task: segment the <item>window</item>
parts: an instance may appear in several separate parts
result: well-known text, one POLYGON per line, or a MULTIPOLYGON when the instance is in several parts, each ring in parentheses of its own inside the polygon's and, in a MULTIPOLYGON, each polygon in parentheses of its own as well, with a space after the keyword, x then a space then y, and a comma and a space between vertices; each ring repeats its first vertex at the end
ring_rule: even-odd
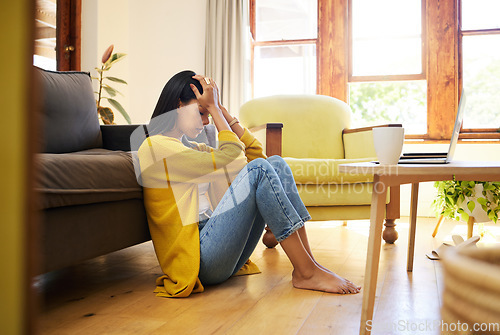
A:
POLYGON ((316 60, 317 20, 317 0, 251 0, 251 11, 253 16, 251 20, 252 42, 253 97, 259 97, 277 94, 287 94, 316 93, 316 75, 317 71, 316 60))
POLYGON ((363 81, 371 79, 378 80, 402 77, 416 79, 424 79, 424 72, 422 38, 422 0, 350 0, 350 17, 352 48, 350 65, 351 69, 350 74, 351 81, 363 81))
POLYGON ((500 0, 461 0, 460 36, 461 40, 462 72, 463 87, 467 97, 467 109, 464 119, 463 127, 465 132, 494 132, 500 128, 500 85, 500 15, 500 0))
POLYGON ((402 123, 407 134, 425 134, 427 122, 426 90, 424 54, 422 31, 422 21, 423 13, 421 0, 350 0, 350 42, 349 101, 353 114, 353 127, 359 127, 389 123, 402 123))
POLYGON ((462 85, 467 93, 467 102, 461 139, 500 140, 500 63, 500 0, 457 0, 443 1, 421 0, 251 0, 252 56, 254 97, 282 93, 314 93, 328 95, 349 103, 353 111, 353 127, 393 122, 402 123, 406 129, 407 139, 441 141, 450 139, 458 106, 462 85))

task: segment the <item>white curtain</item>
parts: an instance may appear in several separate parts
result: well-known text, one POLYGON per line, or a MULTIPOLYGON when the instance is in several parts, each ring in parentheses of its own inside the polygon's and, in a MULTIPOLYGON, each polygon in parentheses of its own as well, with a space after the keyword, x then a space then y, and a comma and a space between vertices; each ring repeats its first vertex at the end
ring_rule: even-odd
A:
POLYGON ((221 99, 222 103, 232 115, 238 116, 240 106, 245 102, 245 86, 248 81, 248 67, 244 66, 247 61, 248 33, 248 0, 207 0, 207 19, 206 36, 205 59, 205 74, 214 79, 217 83, 221 92, 221 99))

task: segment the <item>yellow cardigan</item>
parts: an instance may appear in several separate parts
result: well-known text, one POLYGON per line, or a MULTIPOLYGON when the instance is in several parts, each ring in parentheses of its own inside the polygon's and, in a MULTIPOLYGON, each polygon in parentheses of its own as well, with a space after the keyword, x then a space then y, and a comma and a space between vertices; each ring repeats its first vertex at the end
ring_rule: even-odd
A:
MULTIPOLYGON (((169 297, 188 297, 191 293, 203 292, 204 289, 198 277, 200 261, 200 248, 198 224, 199 195, 198 183, 210 183, 209 196, 212 208, 215 208, 234 178, 248 162, 259 157, 265 158, 261 143, 246 129, 240 140, 232 131, 224 130, 218 133, 219 145, 216 150, 206 145, 192 142, 193 148, 188 148, 175 138, 159 135, 147 138, 139 148, 138 153, 144 190, 144 201, 151 235, 158 260, 164 274, 156 280, 156 296, 169 297)), ((251 270, 259 269, 251 266, 251 270)))

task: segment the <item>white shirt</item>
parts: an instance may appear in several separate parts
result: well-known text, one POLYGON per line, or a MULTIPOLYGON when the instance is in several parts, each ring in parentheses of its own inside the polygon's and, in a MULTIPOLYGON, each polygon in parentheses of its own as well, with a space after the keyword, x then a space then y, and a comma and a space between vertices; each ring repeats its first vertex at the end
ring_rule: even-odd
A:
POLYGON ((210 209, 210 203, 208 197, 208 193, 209 183, 200 183, 202 184, 198 184, 199 196, 199 213, 200 215, 204 213, 210 209))

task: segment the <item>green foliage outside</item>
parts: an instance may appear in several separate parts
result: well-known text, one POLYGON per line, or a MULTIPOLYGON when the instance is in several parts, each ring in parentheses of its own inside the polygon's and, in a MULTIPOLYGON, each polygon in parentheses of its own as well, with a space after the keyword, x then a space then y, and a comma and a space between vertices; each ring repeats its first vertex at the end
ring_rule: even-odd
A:
MULTIPOLYGON (((402 123, 407 134, 419 134, 427 132, 427 95, 426 80, 420 81, 406 81, 354 83, 350 83, 350 105, 353 112, 352 127, 359 127, 390 123, 402 123)), ((464 122, 464 128, 500 128, 500 35, 491 35, 489 36, 474 36, 469 39, 464 38, 463 67, 463 83, 467 98, 464 122)))
POLYGON ((405 128, 405 133, 426 133, 427 107, 426 81, 401 81, 397 82, 384 82, 350 83, 350 106, 353 112, 353 127, 369 126, 374 125, 392 123, 402 123, 405 128))

